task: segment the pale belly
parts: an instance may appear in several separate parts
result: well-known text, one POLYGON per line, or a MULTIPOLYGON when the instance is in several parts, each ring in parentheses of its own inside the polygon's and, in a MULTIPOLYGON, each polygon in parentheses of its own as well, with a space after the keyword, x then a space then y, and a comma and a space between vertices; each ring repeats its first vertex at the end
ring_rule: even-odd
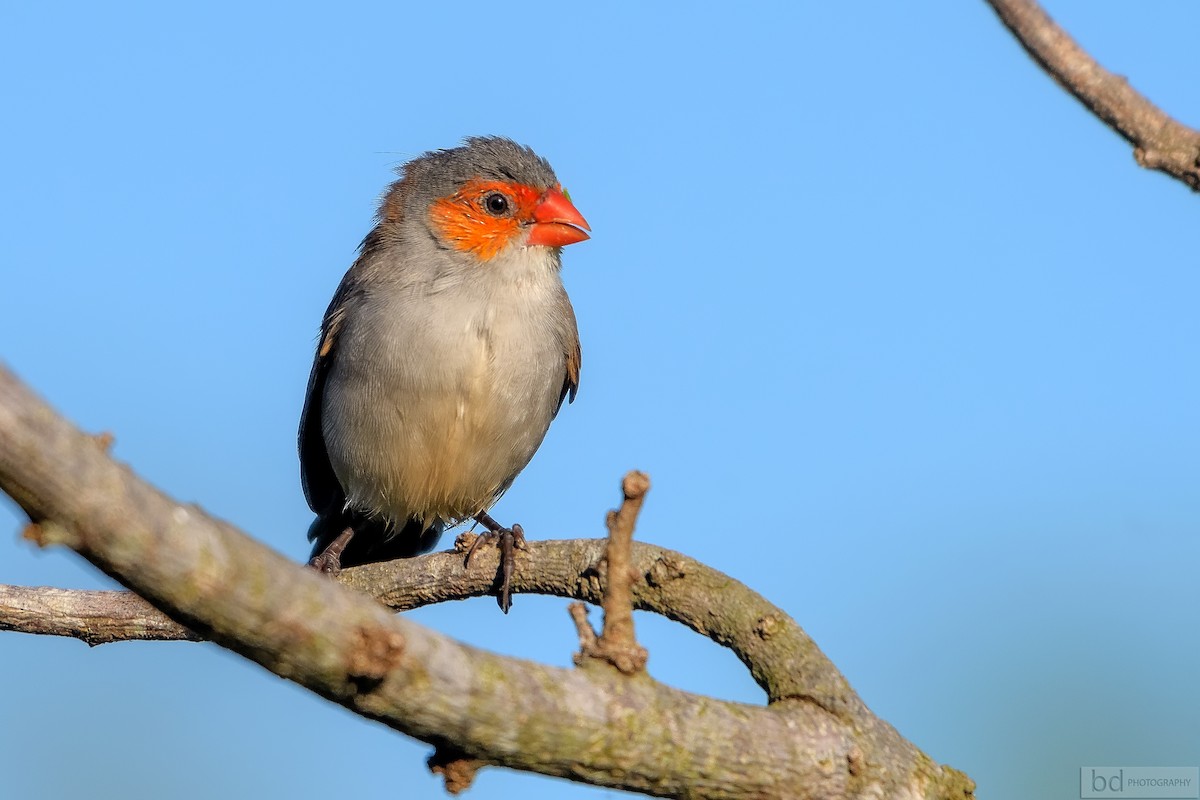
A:
POLYGON ((330 459, 350 507, 401 526, 410 517, 428 525, 438 521, 452 523, 485 511, 527 464, 542 441, 556 410, 565 367, 562 348, 552 341, 532 346, 526 332, 489 329, 486 337, 475 326, 465 325, 436 337, 428 333, 408 337, 408 346, 391 350, 355 348, 366 356, 336 362, 327 383, 323 411, 324 432, 330 459))

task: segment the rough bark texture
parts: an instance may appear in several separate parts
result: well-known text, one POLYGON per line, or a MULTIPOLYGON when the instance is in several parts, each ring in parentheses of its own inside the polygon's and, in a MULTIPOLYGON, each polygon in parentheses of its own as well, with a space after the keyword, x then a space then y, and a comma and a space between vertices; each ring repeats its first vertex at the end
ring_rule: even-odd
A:
POLYGON ((1174 120, 1132 87, 1125 77, 1113 74, 1100 65, 1054 22, 1034 0, 987 0, 1003 22, 1033 59, 1063 87, 1078 99, 1093 113, 1132 144, 1136 161, 1140 166, 1160 171, 1182 181, 1194 190, 1200 190, 1200 132, 1174 120))
MULTIPOLYGON (((970 797, 972 781, 953 769, 937 765, 867 709, 829 661, 790 618, 742 585, 683 556, 644 545, 631 548, 634 605, 663 613, 736 650, 769 695, 770 705, 760 708, 693 695, 657 683, 643 672, 628 676, 594 658, 576 670, 557 669, 479 651, 396 616, 358 588, 396 608, 489 592, 495 580, 494 554, 467 570, 460 552, 346 570, 340 585, 287 560, 198 509, 169 499, 110 458, 103 447, 62 419, 0 367, 0 486, 23 507, 36 525, 28 534, 44 544, 62 544, 76 550, 186 628, 367 717, 437 746, 458 783, 470 781, 462 766, 498 765, 668 797, 699 798, 970 797)), ((94 642, 130 638, 180 638, 187 635, 124 594, 9 589, 0 608, 6 627, 31 630, 29 619, 67 610, 71 617, 56 630, 94 642), (101 623, 96 612, 115 612, 101 623)), ((540 542, 519 555, 515 589, 602 601, 602 541, 540 542)))
POLYGON ((160 612, 146 601, 132 592, 71 590, 48 587, 28 587, 0 585, 0 630, 74 637, 93 645, 130 640, 181 640, 200 641, 199 637, 160 612))

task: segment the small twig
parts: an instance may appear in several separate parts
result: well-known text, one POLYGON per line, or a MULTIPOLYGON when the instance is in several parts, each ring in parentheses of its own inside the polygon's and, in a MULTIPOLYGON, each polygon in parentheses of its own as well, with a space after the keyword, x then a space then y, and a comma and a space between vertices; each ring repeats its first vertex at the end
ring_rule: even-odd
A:
POLYGON ((588 606, 582 602, 573 602, 567 608, 574 623, 579 637, 580 651, 575 660, 577 665, 582 663, 584 659, 597 656, 596 644, 597 636, 588 618, 588 606))
POLYGON ((646 494, 650 487, 649 477, 643 472, 632 471, 625 476, 622 486, 624 498, 619 510, 609 512, 607 519, 609 537, 606 550, 607 580, 603 601, 604 615, 603 629, 594 646, 594 656, 610 663, 624 674, 633 674, 644 671, 648 656, 647 651, 637 643, 632 615, 632 583, 640 577, 633 569, 631 555, 633 531, 646 494))
POLYGON ((1124 77, 1111 73, 1097 62, 1045 13, 1035 0, 987 0, 1005 25, 1034 60, 1053 78, 1094 114, 1133 145, 1135 158, 1140 166, 1161 171, 1185 183, 1194 190, 1200 190, 1200 132, 1173 119, 1133 88, 1124 77))

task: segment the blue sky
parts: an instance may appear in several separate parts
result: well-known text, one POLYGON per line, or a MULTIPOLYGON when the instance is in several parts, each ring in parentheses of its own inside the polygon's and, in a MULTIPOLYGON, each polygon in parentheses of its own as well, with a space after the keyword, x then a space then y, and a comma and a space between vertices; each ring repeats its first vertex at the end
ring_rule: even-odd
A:
MULTIPOLYGON (((585 360, 579 397, 494 513, 538 538, 599 536, 625 470, 647 469, 654 481, 638 537, 689 554, 757 588, 807 628, 873 709, 934 758, 971 773, 984 797, 1076 797, 1079 766, 1200 764, 1196 568, 1200 560, 1200 389, 1196 198, 1180 184, 1135 167, 1129 148, 1037 70, 981 1, 917 3, 844 3, 658 5, 369 4, 7 5, 0 11, 2 303, 0 358, 84 429, 114 433, 116 455, 169 493, 201 505, 299 561, 310 516, 299 488, 293 441, 318 321, 397 164, 475 133, 511 135, 547 156, 595 231, 593 240, 565 251, 565 279, 579 317, 585 360)), ((441 787, 422 767, 429 747, 357 718, 211 645, 136 643, 90 649, 78 642, 2 635, 0 652, 0 795, 25 798, 440 797, 441 787)), ((1054 1, 1047 8, 1095 55, 1184 122, 1199 124, 1198 4, 1054 1)), ((576 643, 563 600, 520 596, 507 619, 486 599, 413 613, 440 631, 493 649, 566 666, 576 643)), ((668 622, 638 617, 654 676, 683 688, 752 703, 763 696, 732 655, 668 622)), ((22 523, 8 500, 0 501, 0 583, 98 588, 111 583, 68 551, 38 552, 16 537, 22 523)), ((483 771, 471 797, 592 798, 617 794, 501 770, 483 771)))

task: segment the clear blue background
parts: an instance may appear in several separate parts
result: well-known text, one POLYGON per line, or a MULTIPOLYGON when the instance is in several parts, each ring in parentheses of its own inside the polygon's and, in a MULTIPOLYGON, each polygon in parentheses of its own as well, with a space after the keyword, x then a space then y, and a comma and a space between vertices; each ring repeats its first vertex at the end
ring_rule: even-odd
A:
MULTIPOLYGON (((508 134, 548 156, 595 230, 593 241, 566 250, 566 275, 585 346, 582 391, 495 513, 543 539, 600 535, 626 469, 647 469, 655 481, 638 536, 683 551, 752 585, 804 625, 874 709, 935 759, 968 771, 986 797, 1076 798, 1080 765, 1200 765, 1200 591, 1200 428, 1198 198, 1177 182, 1135 167, 1129 149, 1028 60, 984 2, 926 3, 677 4, 304 5, 6 4, 0 12, 0 230, 0 358, 85 430, 114 432, 117 456, 177 498, 197 502, 299 561, 309 516, 299 489, 293 441, 319 319, 397 164, 475 133, 508 134)), ((429 747, 359 718, 210 645, 149 643, 105 645, 0 635, 0 796, 16 798, 442 797, 422 763, 429 747)), ((1055 0, 1048 8, 1097 57, 1183 121, 1200 124, 1200 4, 1055 0)), ((487 647, 565 666, 577 644, 562 600, 520 596, 506 619, 488 598, 412 614, 441 631, 487 647)), ((654 676, 687 689, 755 703, 763 697, 733 656, 675 625, 640 617, 654 676)), ((0 504, 0 582, 85 587, 112 585, 68 551, 39 552, 17 537, 22 522, 7 499, 0 504)), ((619 794, 491 768, 480 775, 471 797, 586 798, 619 794)))

